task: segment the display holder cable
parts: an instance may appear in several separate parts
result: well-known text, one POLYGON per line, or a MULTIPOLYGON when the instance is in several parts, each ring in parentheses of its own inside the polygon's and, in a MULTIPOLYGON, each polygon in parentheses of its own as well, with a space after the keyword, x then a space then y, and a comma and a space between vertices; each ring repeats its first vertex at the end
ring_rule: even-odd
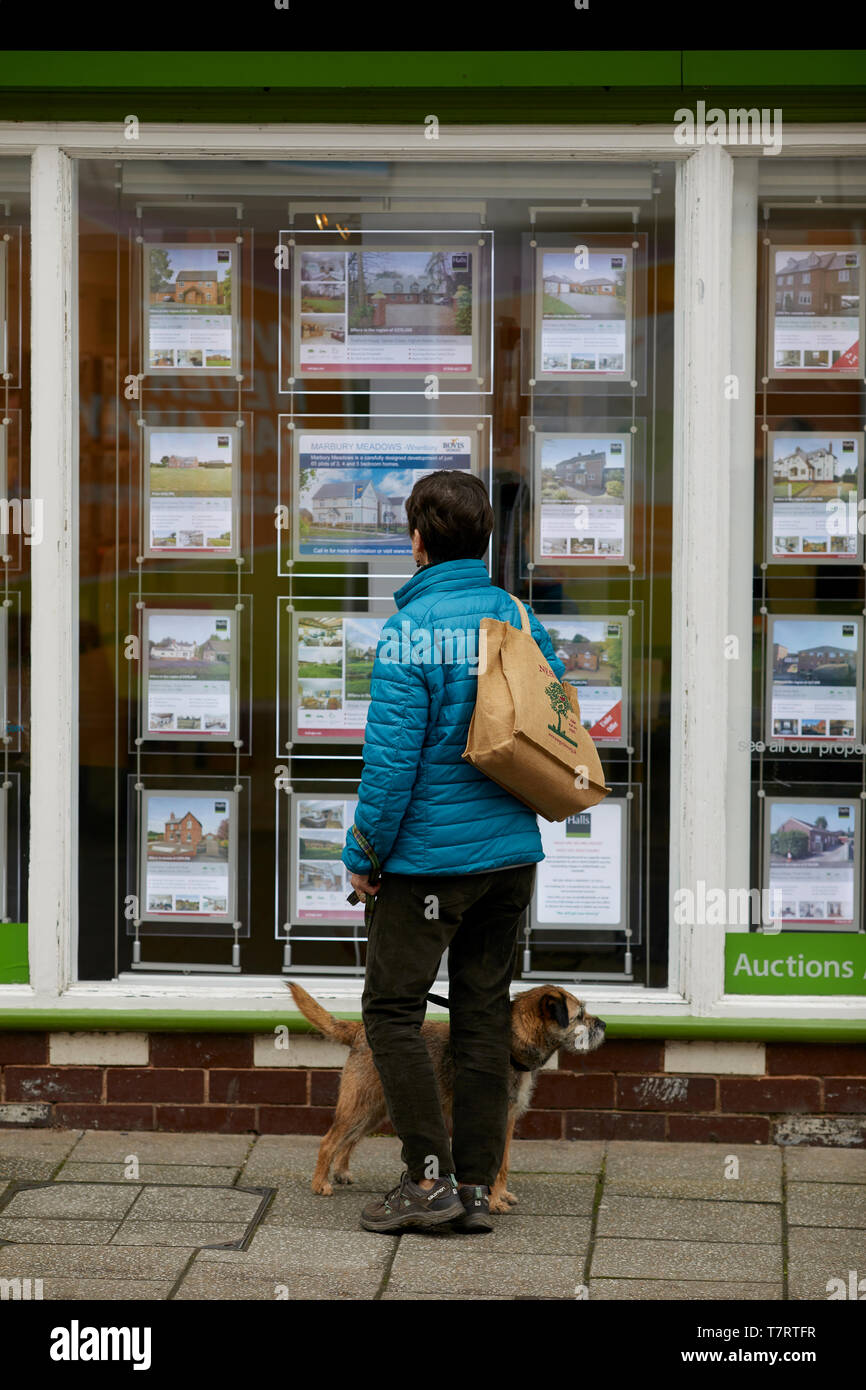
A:
MULTIPOLYGON (((766 508, 770 490, 770 470, 773 465, 769 448, 769 422, 768 409, 770 342, 769 287, 772 282, 772 241, 768 233, 772 208, 806 209, 813 210, 817 207, 851 210, 866 207, 864 203, 827 203, 818 198, 809 203, 798 201, 773 200, 762 203, 763 233, 761 237, 761 264, 765 291, 762 296, 761 313, 764 365, 760 381, 763 476, 761 480, 761 493, 766 508)), ((771 554, 768 548, 768 526, 762 525, 762 549, 759 615, 761 619, 760 673, 761 704, 760 725, 755 747, 758 758, 758 844, 762 847, 761 858, 762 863, 766 832, 765 733, 769 730, 772 737, 771 711, 767 706, 767 669, 769 657, 768 571, 771 554)), ((857 832, 860 845, 864 843, 863 821, 866 809, 866 718, 861 705, 859 735, 861 755, 860 800, 860 816, 857 832)), ((859 934, 866 934, 866 885, 861 882, 859 889, 861 897, 859 934)), ((861 562, 860 593, 861 614, 866 618, 866 562, 861 562)), ((760 925, 758 931, 765 932, 765 924, 760 925)))
MULTIPOLYGON (((3 766, 1 791, 4 801, 2 820, 3 836, 0 866, 0 920, 8 922, 7 879, 7 847, 9 816, 9 796, 12 786, 9 770, 9 751, 12 740, 9 726, 8 651, 2 654, 3 683, 2 700, 2 752, 3 766)), ((11 425, 10 386, 12 375, 8 358, 8 332, 5 314, 2 324, 3 341, 0 347, 4 369, 2 374, 3 388, 2 420, 0 424, 3 434, 4 492, 8 492, 9 429, 11 425)), ((3 610, 6 615, 5 631, 8 648, 8 618, 12 604, 9 589, 9 568, 13 558, 6 539, 11 532, 5 531, 2 538, 3 592, 3 610)), ((0 288, 0 302, 8 306, 8 256, 3 256, 4 283, 0 288)), ((8 244, 11 240, 9 232, 3 232, 3 242, 8 244)), ((5 206, 7 217, 10 211, 8 202, 5 206)), ((8 519, 10 511, 8 504, 5 512, 8 519)), ((23 509, 23 500, 19 498, 19 506, 23 509)))
MULTIPOLYGON (((534 573, 537 563, 535 545, 536 530, 535 525, 536 507, 541 501, 536 495, 536 462, 535 457, 537 364, 534 359, 539 346, 535 341, 534 328, 536 313, 537 277, 533 275, 533 311, 532 315, 533 370, 528 382, 529 401, 530 469, 530 558, 527 562, 528 602, 532 606, 534 573)), ((536 234, 538 213, 560 213, 590 212, 594 215, 612 213, 629 215, 633 229, 638 227, 641 209, 639 205, 592 205, 586 198, 577 206, 529 206, 529 246, 535 252, 538 247, 536 234)), ((626 747, 627 758, 626 793, 628 822, 626 840, 624 874, 626 884, 630 883, 630 860, 632 807, 634 802, 634 770, 635 750, 632 727, 626 747)), ((661 189, 657 181, 658 167, 653 167, 653 239, 655 259, 653 325, 653 367, 655 363, 656 322, 658 263, 658 197, 661 189)), ((630 979, 633 974, 633 928, 628 913, 624 933, 623 974, 630 979)), ((629 381, 630 401, 630 434, 633 447, 638 428, 636 420, 638 380, 635 372, 629 381)), ((631 623, 635 616, 635 581, 636 567, 633 556, 628 564, 627 615, 631 623)), ((524 931, 523 973, 531 972, 532 932, 531 920, 528 916, 524 931)), ((653 410, 653 460, 654 464, 655 427, 653 410)), ((652 610, 652 584, 650 576, 650 614, 652 610)), ((638 250, 640 243, 634 239, 631 249, 638 250)), ((631 650, 622 657, 631 663, 631 650)), ((653 399, 655 395, 655 375, 653 371, 653 399)), ((631 455, 633 468, 634 450, 632 446, 631 455)), ((649 870, 649 857, 647 853, 647 874, 649 870)), ((653 516, 651 504, 651 526, 653 516)))
MULTIPOLYGON (((768 585, 768 562, 766 544, 767 527, 762 526, 762 559, 760 563, 760 591, 759 614, 761 620, 760 633, 760 721, 754 748, 758 758, 757 794, 758 808, 758 845, 763 847, 766 829, 765 742, 764 735, 770 715, 767 706, 767 671, 769 632, 768 585)), ((761 419, 764 476, 762 480, 762 496, 767 497, 768 439, 768 395, 769 387, 768 362, 770 349, 769 336, 770 329, 768 295, 764 292, 760 309, 762 331, 761 336, 764 358, 760 381, 761 419)), ((764 287, 770 285, 771 245, 767 232, 770 213, 769 206, 764 205, 762 212, 764 223, 764 234, 761 240, 761 267, 764 287)), ((759 930, 765 930, 763 922, 759 930)))
MULTIPOLYGON (((288 778, 277 775, 277 833, 279 837, 279 795, 281 790, 286 794, 287 805, 291 806, 292 784, 292 773, 291 762, 294 747, 290 720, 287 730, 289 737, 285 742, 284 749, 289 759, 288 778)), ((288 580, 288 601, 285 609, 289 622, 289 636, 292 643, 295 639, 295 606, 294 601, 295 557, 292 553, 285 561, 285 576, 288 580)), ((283 957, 281 970, 284 974, 292 969, 292 928, 290 896, 287 892, 286 919, 283 924, 284 936, 283 957)), ((295 404, 294 378, 292 379, 288 402, 288 419, 286 428, 292 441, 289 458, 294 459, 295 404)), ((292 865, 292 841, 290 825, 286 838, 285 851, 288 874, 287 882, 291 881, 292 865)), ((283 531, 291 535, 290 525, 284 528, 282 505, 278 497, 279 512, 277 516, 280 550, 282 546, 283 531)), ((276 856, 276 874, 279 875, 280 852, 276 856)), ((290 239, 290 256, 294 255, 294 238, 290 239)), ((279 882, 275 886, 275 897, 279 903, 279 882)), ((289 689, 288 709, 295 694, 289 689)), ((278 670, 278 708, 280 674, 278 670)), ((294 501, 294 486, 290 492, 294 501)), ((291 664, 287 652, 287 662, 291 664)))
MULTIPOLYGON (((2 654, 3 687, 2 692, 2 784, 0 788, 4 801, 2 817, 2 835, 0 870, 0 922, 9 922, 7 892, 7 848, 9 817, 9 796, 12 786, 9 769, 9 752, 12 739, 9 726, 8 649, 9 616, 12 604, 9 587, 9 568, 13 558, 8 548, 7 539, 9 532, 5 532, 2 539, 3 593, 2 605, 6 619, 4 626, 7 648, 2 654)), ((11 422, 10 409, 10 386, 11 374, 8 370, 3 372, 3 411, 0 423, 3 433, 4 489, 8 491, 8 433, 11 422)), ((10 509, 7 504, 6 515, 8 519, 10 509)), ((23 503, 19 498, 19 506, 23 507, 23 503)))
MULTIPOLYGON (((138 529, 136 595, 135 606, 138 617, 138 657, 136 664, 135 780, 134 784, 136 813, 135 880, 132 956, 132 969, 139 970, 177 969, 207 973, 240 973, 240 932, 244 924, 237 919, 232 922, 231 964, 143 962, 141 958, 142 897, 144 877, 142 821, 145 790, 142 765, 144 691, 143 686, 144 597, 143 578, 145 559, 144 516, 145 472, 146 378, 143 367, 144 344, 139 334, 137 417, 139 434, 138 529)), ((239 555, 236 560, 235 612, 239 631, 245 609, 243 598, 243 577, 244 555, 239 555)), ((142 205, 136 205, 139 276, 142 294, 144 290, 144 226, 142 205)), ((234 758, 234 792, 239 798, 244 790, 240 769, 240 760, 243 743, 236 728, 233 742, 234 758)), ((243 372, 236 373, 236 426, 242 431, 246 424, 242 412, 243 372)), ((243 211, 242 204, 232 204, 240 221, 243 211)), ((239 803, 235 803, 236 828, 240 823, 239 803)), ((244 238, 239 234, 235 239, 240 246, 244 238)), ((237 875, 238 866, 236 861, 231 870, 237 875)), ((177 206, 182 204, 166 203, 159 206, 177 206)), ((208 206, 227 206, 223 204, 204 204, 208 206)))

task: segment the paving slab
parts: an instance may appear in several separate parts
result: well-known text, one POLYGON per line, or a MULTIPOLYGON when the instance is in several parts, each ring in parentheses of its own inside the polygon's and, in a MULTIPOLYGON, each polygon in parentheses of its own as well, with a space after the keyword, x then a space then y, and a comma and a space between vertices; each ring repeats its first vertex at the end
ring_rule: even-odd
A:
POLYGON ((629 1196, 605 1193, 599 1206, 597 1230, 598 1237, 639 1237, 645 1239, 719 1241, 741 1243, 782 1241, 781 1207, 774 1204, 745 1203, 629 1196))
POLYGON ((326 1279, 352 1273, 377 1271, 382 1275, 399 1238, 362 1231, 334 1231, 310 1228, 286 1229, 260 1226, 257 1230, 247 1251, 228 1251, 202 1250, 195 1265, 213 1262, 222 1266, 239 1266, 259 1274, 281 1276, 310 1274, 326 1279))
MULTIPOLYGON (((315 1136, 263 1136, 258 1138, 243 1168, 241 1182, 258 1184, 281 1179, 312 1179, 321 1139, 315 1136)), ((363 1139, 351 1155, 350 1170, 356 1184, 370 1190, 383 1191, 397 1183, 403 1170, 400 1141, 394 1138, 382 1137, 363 1139)))
POLYGON ((717 1300, 737 1302, 750 1301, 780 1301, 783 1297, 783 1286, 781 1282, 771 1283, 740 1281, 726 1283, 715 1281, 690 1280, 685 1290, 682 1281, 594 1278, 589 1283, 589 1301, 650 1301, 717 1300))
POLYGON ((0 1215, 0 1239, 18 1244, 24 1243, 33 1244, 56 1243, 60 1245, 98 1245, 107 1243, 119 1226, 120 1217, 108 1220, 45 1219, 37 1218, 9 1218, 0 1215))
POLYGON ((217 1188, 189 1188, 158 1185, 154 1187, 143 1187, 134 1207, 129 1212, 129 1222, 183 1220, 217 1222, 240 1222, 247 1224, 253 1219, 262 1202, 262 1195, 240 1191, 229 1187, 217 1188))
POLYGON ((627 1195, 684 1198, 701 1198, 720 1201, 781 1201, 782 1160, 780 1150, 772 1147, 693 1143, 683 1144, 614 1141, 609 1143, 605 1169, 605 1192, 627 1195), (729 1178, 724 1175, 733 1168, 729 1161, 732 1156, 738 1160, 738 1176, 729 1178))
POLYGON ((789 1181, 805 1182, 856 1183, 866 1184, 866 1149, 829 1148, 825 1147, 798 1147, 784 1149, 785 1172, 789 1181))
POLYGON ((598 1182, 594 1176, 581 1174, 569 1175, 515 1175, 513 1181, 509 1179, 509 1189, 518 1199, 517 1205, 512 1208, 512 1214, 528 1215, 591 1216, 598 1182))
POLYGON ((0 1156, 0 1179, 7 1181, 15 1180, 30 1181, 46 1181, 51 1180, 59 1166, 63 1162, 62 1155, 55 1158, 38 1159, 7 1157, 0 1156))
POLYGON ((131 1302, 168 1300, 174 1281, 103 1278, 88 1279, 84 1278, 51 1276, 43 1281, 43 1301, 67 1300, 72 1301, 122 1301, 131 1302))
POLYGON ((551 1173, 598 1173, 604 1160, 606 1145, 603 1141, 547 1141, 517 1140, 512 1143, 510 1151, 510 1172, 551 1173))
POLYGON ((126 1176, 126 1165, 123 1161, 102 1163, 67 1161, 53 1179, 58 1183, 81 1182, 129 1182, 178 1186, 229 1186, 234 1184, 240 1172, 240 1166, 197 1166, 189 1164, 167 1164, 139 1163, 137 1178, 131 1179, 126 1176))
POLYGON ((156 1246, 160 1245, 197 1247, 241 1241, 247 1233, 248 1221, 189 1221, 167 1220, 135 1221, 128 1218, 115 1231, 112 1238, 112 1244, 123 1246, 156 1246))
POLYGON ((775 1244, 610 1238, 597 1239, 593 1254, 591 1274, 594 1278, 605 1276, 624 1278, 733 1281, 779 1282, 782 1277, 782 1254, 780 1245, 775 1244))
POLYGON ((30 1189, 14 1193, 3 1210, 1 1219, 30 1217, 35 1218, 115 1218, 118 1223, 141 1194, 141 1186, 118 1187, 68 1183, 30 1189))
POLYGON ((475 1303, 479 1301, 511 1301, 513 1296, 474 1292, 470 1294, 411 1292, 407 1291, 401 1292, 397 1291, 392 1293, 388 1287, 378 1301, 455 1301, 475 1303))
POLYGON ((440 1249, 456 1250, 457 1245, 468 1242, 494 1258, 512 1253, 569 1256, 585 1260, 591 1233, 590 1217, 520 1216, 513 1214, 493 1217, 494 1228, 491 1232, 475 1236, 453 1230, 449 1227, 429 1232, 406 1232, 401 1239, 408 1249, 429 1250, 431 1259, 438 1260, 440 1249))
POLYGON ((227 1270, 211 1263, 205 1269, 196 1264, 186 1276, 173 1301, 205 1300, 210 1301, 260 1300, 265 1301, 329 1300, 372 1301, 376 1296, 383 1278, 383 1271, 335 1271, 333 1275, 300 1275, 290 1269, 280 1274, 265 1275, 255 1266, 248 1272, 238 1269, 227 1270))
POLYGON ((89 1245, 63 1246, 50 1243, 0 1247, 0 1277, 47 1277, 61 1276, 103 1279, 107 1281, 115 1279, 175 1280, 194 1253, 194 1248, 123 1248, 112 1245, 89 1245))
POLYGON ((326 1197, 314 1194, 306 1182, 293 1180, 280 1185, 264 1216, 263 1226, 321 1228, 335 1230, 359 1230, 361 1209, 370 1201, 370 1193, 354 1186, 335 1187, 333 1196, 326 1197))
POLYGON ((70 1158, 76 1162, 123 1162, 128 1155, 135 1155, 141 1164, 146 1161, 167 1164, 241 1165, 253 1143, 252 1135, 185 1134, 150 1132, 87 1131, 71 1151, 70 1158))
POLYGON ((61 1161, 80 1140, 84 1132, 80 1130, 52 1130, 8 1129, 2 1128, 0 1132, 0 1159, 23 1159, 61 1161))
POLYGON ((387 1284, 389 1300, 402 1295, 451 1293, 463 1297, 473 1297, 477 1294, 491 1294, 500 1298, 530 1297, 535 1298, 574 1298, 576 1288, 582 1283, 584 1263, 582 1256, 553 1256, 533 1254, 511 1253, 496 1256, 484 1253, 482 1245, 489 1237, 466 1238, 453 1247, 436 1244, 432 1255, 429 1242, 423 1245, 424 1238, 404 1237, 401 1241, 387 1284))
POLYGON ((866 1185, 861 1186, 850 1183, 793 1183, 788 1184, 787 1199, 787 1216, 789 1226, 858 1228, 866 1230, 866 1185))
POLYGON ((866 1232, 861 1230, 796 1227, 788 1230, 788 1291, 790 1300, 828 1300, 829 1292, 827 1285, 831 1279, 842 1279, 847 1289, 850 1269, 857 1271, 858 1279, 866 1277, 866 1232))

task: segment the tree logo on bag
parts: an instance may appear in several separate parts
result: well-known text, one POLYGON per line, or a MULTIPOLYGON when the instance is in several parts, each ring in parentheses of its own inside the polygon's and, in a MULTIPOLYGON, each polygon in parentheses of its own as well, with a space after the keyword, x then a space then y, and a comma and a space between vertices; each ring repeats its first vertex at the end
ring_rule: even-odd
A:
POLYGON ((569 698, 561 683, 557 681, 553 681, 544 689, 558 721, 557 726, 548 725, 549 729, 574 747, 579 747, 578 743, 570 738, 562 729, 562 719, 564 715, 568 715, 573 713, 569 698))

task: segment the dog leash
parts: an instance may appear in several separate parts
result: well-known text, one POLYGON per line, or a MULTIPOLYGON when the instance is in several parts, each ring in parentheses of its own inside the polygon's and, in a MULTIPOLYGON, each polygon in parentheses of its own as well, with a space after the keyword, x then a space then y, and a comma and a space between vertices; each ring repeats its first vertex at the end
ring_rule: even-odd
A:
MULTIPOLYGON (((435 994, 426 994, 426 1000, 443 1006, 447 1009, 450 1008, 448 999, 442 996, 435 994)), ((510 1060, 515 1069, 522 1072, 528 1072, 532 1069, 515 1058, 513 1054, 510 1054, 510 1060)))

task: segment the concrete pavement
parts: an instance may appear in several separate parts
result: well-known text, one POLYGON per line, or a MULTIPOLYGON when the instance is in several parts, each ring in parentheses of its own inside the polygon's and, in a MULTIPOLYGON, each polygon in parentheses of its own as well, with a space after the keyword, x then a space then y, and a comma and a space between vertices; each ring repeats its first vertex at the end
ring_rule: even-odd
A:
POLYGON ((624 1142, 517 1141, 509 1185, 520 1201, 511 1214, 498 1217, 492 1234, 471 1237, 451 1232, 381 1236, 360 1229, 359 1209, 400 1177, 399 1143, 392 1138, 367 1138, 353 1156, 354 1186, 335 1189, 333 1198, 313 1196, 309 1184, 319 1141, 317 1137, 0 1129, 0 1297, 137 1300, 410 1299, 771 1300, 828 1300, 828 1280, 866 1279, 866 1149, 850 1149, 624 1142))

